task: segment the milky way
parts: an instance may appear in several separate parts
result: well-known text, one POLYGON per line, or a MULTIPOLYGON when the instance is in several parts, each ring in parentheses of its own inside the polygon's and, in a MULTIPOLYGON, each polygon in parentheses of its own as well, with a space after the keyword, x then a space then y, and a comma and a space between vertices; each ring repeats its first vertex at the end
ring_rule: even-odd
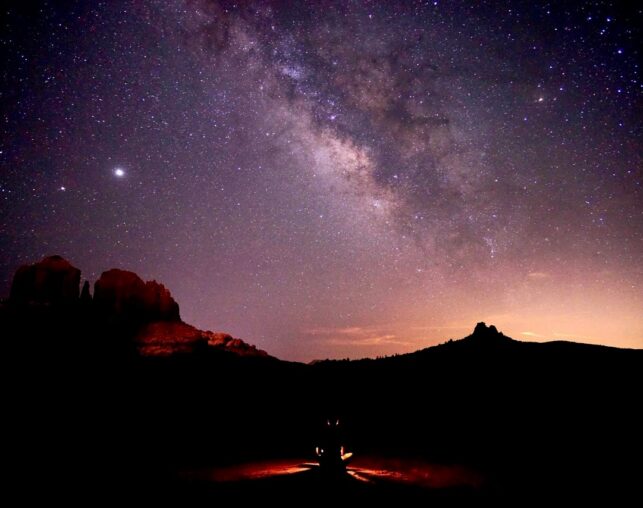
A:
POLYGON ((641 11, 624 3, 474 2, 223 2, 171 1, 43 3, 39 8, 20 5, 4 9, 1 28, 2 74, 2 138, 0 142, 0 278, 5 296, 16 266, 55 253, 67 257, 92 282, 106 269, 120 266, 165 283, 179 302, 183 319, 202 328, 228 331, 282 358, 359 357, 409 351, 466 334, 479 319, 491 322, 510 335, 525 340, 561 339, 643 348, 643 226, 639 57, 641 11))

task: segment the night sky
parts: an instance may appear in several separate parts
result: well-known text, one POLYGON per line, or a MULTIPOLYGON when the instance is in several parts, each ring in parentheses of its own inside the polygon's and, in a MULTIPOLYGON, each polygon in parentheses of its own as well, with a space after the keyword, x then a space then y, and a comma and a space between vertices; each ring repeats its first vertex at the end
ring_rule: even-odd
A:
POLYGON ((116 266, 165 283, 180 304, 183 320, 205 329, 226 331, 284 359, 372 356, 405 352, 466 335, 482 320, 521 340, 568 340, 643 348, 643 228, 640 52, 642 11, 624 2, 278 2, 140 1, 16 3, 0 13, 0 295, 7 296, 14 269, 50 254, 64 255, 93 283, 102 271, 116 266))

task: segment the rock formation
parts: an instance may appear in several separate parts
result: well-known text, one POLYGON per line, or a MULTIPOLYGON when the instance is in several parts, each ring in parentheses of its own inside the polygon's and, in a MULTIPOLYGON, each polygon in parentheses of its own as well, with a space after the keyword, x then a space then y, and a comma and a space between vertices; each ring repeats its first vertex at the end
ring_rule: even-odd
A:
POLYGON ((85 280, 81 291, 80 298, 81 303, 85 305, 87 305, 91 303, 92 298, 90 294, 90 289, 89 281, 85 280))
POLYGON ((488 336, 503 335, 498 332, 497 328, 493 325, 488 326, 483 322, 479 322, 474 329, 473 335, 488 336))
POLYGON ((77 301, 79 297, 80 271, 60 256, 50 256, 32 265, 25 265, 20 267, 15 274, 10 291, 10 301, 14 303, 44 303, 51 304, 72 303, 77 301))
POLYGON ((203 331, 181 321, 178 304, 164 285, 154 281, 145 282, 134 272, 117 269, 105 271, 95 283, 92 298, 89 282, 85 281, 79 296, 81 271, 59 256, 50 256, 37 263, 20 267, 14 276, 8 307, 4 307, 5 312, 15 312, 14 316, 26 316, 30 322, 37 322, 53 334, 66 338, 75 336, 91 340, 92 335, 107 337, 109 343, 114 344, 123 340, 134 347, 144 356, 166 356, 178 353, 197 353, 210 349, 230 352, 240 356, 253 356, 268 357, 267 353, 226 333, 203 331), (43 325, 42 315, 37 312, 47 311, 46 317, 49 321, 43 325), (63 312, 55 305, 67 303, 63 312))
POLYGON ((264 351, 257 348, 253 345, 249 344, 242 340, 234 337, 226 333, 206 331, 204 334, 208 340, 207 344, 211 347, 224 350, 235 353, 239 356, 261 356, 265 357, 270 356, 264 351))
POLYGON ((155 281, 144 282, 138 275, 133 272, 117 269, 111 269, 103 273, 95 284, 93 300, 96 308, 103 313, 124 319, 145 323, 157 321, 180 321, 179 307, 165 286, 155 281))
POLYGON ((228 334, 219 332, 203 331, 182 322, 154 322, 142 327, 135 339, 139 353, 145 356, 165 356, 177 353, 188 353, 209 348, 230 352, 240 356, 249 356, 268 357, 267 353, 247 343, 228 334))

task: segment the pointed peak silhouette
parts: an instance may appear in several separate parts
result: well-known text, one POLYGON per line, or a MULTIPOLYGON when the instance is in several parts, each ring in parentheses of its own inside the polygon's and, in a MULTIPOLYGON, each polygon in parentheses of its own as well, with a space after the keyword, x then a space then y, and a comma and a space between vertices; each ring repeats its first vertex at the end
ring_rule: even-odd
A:
POLYGON ((476 343, 482 346, 486 345, 506 343, 513 341, 514 340, 506 336, 493 325, 488 325, 484 322, 479 322, 475 327, 472 334, 462 340, 467 343, 476 343))
POLYGON ((473 330, 473 333, 464 339, 464 340, 468 339, 483 342, 504 342, 512 340, 512 339, 506 336, 493 325, 487 325, 484 321, 480 321, 473 330))
POLYGON ((474 336, 479 336, 485 335, 487 336, 502 335, 502 333, 498 332, 497 328, 493 325, 487 326, 485 322, 479 322, 475 327, 473 333, 474 336))

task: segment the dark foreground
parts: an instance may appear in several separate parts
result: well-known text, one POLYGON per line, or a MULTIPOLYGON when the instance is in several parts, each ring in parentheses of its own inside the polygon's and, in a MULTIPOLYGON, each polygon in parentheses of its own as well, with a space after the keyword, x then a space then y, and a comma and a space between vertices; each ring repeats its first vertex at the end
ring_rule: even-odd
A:
POLYGON ((0 306, 0 329, 4 347, 2 365, 6 377, 4 407, 5 461, 10 467, 9 490, 15 489, 22 503, 94 505, 103 502, 118 504, 228 505, 243 502, 328 505, 373 503, 396 504, 475 504, 483 500, 509 505, 577 503, 584 501, 637 505, 642 496, 641 398, 643 351, 558 342, 539 344, 515 341, 480 323, 471 336, 411 354, 376 360, 297 364, 265 356, 247 357, 203 345, 181 354, 159 357, 142 357, 134 339, 151 318, 135 309, 124 317, 82 299, 64 303, 8 303, 0 306), (331 415, 341 419, 346 446, 357 458, 346 475, 329 478, 308 463, 314 455, 318 427, 331 415), (308 457, 292 464, 287 457, 308 457))

